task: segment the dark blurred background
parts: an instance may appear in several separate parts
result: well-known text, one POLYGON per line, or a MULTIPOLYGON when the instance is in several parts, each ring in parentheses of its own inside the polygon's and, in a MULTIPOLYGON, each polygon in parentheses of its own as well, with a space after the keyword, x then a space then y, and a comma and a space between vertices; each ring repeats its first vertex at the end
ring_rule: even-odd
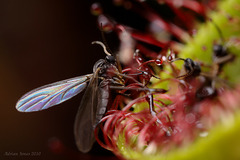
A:
POLYGON ((113 155, 107 152, 102 150, 97 146, 89 154, 83 154, 78 151, 75 145, 73 130, 73 126, 77 110, 83 93, 60 105, 40 112, 28 113, 20 113, 14 108, 17 101, 22 95, 31 90, 40 86, 54 82, 90 73, 92 72, 92 67, 97 60, 104 57, 101 47, 90 45, 93 40, 101 40, 101 35, 96 23, 96 18, 90 12, 90 7, 93 1, 87 0, 6 0, 0 0, 0 98, 0 159, 29 159, 33 160, 38 159, 50 160, 61 159, 114 159, 113 155))

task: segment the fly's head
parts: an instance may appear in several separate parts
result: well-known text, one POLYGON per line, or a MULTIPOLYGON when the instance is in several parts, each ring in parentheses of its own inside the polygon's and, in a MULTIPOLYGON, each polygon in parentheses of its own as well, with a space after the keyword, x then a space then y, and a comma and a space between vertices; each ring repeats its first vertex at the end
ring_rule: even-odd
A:
POLYGON ((95 70, 97 70, 98 67, 99 72, 98 70, 98 76, 103 78, 105 79, 116 81, 112 79, 114 78, 113 77, 120 79, 122 78, 119 76, 120 72, 117 66, 117 63, 115 57, 110 55, 107 55, 105 59, 100 59, 102 60, 97 61, 94 67, 95 68, 96 68, 95 70))
POLYGON ((201 69, 200 65, 196 62, 189 58, 187 58, 186 60, 185 58, 184 64, 184 68, 186 72, 190 74, 189 76, 195 77, 199 75, 201 73, 201 69))
POLYGON ((98 68, 100 69, 99 73, 100 75, 105 73, 109 67, 110 68, 116 66, 116 60, 114 56, 108 55, 107 55, 105 59, 101 59, 96 62, 93 68, 93 72, 95 73, 98 69, 98 68))
POLYGON ((116 65, 116 58, 115 57, 111 55, 107 55, 105 58, 106 62, 110 63, 111 64, 116 65))

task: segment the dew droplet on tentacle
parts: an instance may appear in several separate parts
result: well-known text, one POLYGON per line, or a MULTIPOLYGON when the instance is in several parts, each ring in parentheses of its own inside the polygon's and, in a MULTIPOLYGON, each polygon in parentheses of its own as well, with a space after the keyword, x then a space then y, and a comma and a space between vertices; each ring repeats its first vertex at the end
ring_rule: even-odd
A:
POLYGON ((163 62, 162 59, 156 59, 155 62, 158 66, 162 65, 163 62))

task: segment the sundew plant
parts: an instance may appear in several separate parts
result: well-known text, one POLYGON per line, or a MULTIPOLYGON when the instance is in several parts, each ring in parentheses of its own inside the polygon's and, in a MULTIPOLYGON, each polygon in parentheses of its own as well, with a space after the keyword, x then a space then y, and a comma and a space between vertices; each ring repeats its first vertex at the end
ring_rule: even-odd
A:
POLYGON ((240 0, 142 0, 114 0, 105 2, 94 3, 91 8, 92 13, 97 16, 99 26, 105 34, 112 33, 117 35, 120 44, 118 58, 122 65, 121 75, 124 80, 124 86, 109 86, 116 93, 104 116, 95 130, 95 138, 101 146, 113 152, 119 157, 125 159, 187 160, 218 159, 240 159, 240 141, 239 137, 240 129, 240 114, 239 110, 240 102, 240 88, 239 84, 240 72, 240 0), (103 5, 108 2, 113 5, 103 5), (116 11, 121 17, 117 16, 116 11))

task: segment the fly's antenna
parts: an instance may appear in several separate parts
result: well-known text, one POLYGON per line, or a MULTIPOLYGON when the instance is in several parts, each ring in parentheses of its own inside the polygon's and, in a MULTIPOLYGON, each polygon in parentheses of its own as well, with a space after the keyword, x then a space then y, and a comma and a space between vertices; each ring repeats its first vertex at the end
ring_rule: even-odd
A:
POLYGON ((92 44, 98 44, 102 46, 104 51, 106 55, 111 56, 113 52, 112 52, 107 44, 106 39, 104 35, 103 26, 102 28, 102 24, 101 22, 100 27, 101 34, 103 41, 104 42, 97 41, 93 41, 92 44))
POLYGON ((217 24, 210 18, 209 19, 212 24, 213 24, 217 31, 219 35, 222 42, 222 46, 224 43, 224 38, 221 30, 217 24))
POLYGON ((100 29, 103 42, 105 44, 106 48, 111 54, 111 56, 113 52, 111 51, 110 47, 109 47, 104 34, 102 23, 100 25, 100 29))
POLYGON ((105 54, 109 56, 111 56, 111 53, 108 52, 106 48, 105 44, 99 41, 93 41, 92 44, 97 44, 101 45, 103 49, 105 54))

